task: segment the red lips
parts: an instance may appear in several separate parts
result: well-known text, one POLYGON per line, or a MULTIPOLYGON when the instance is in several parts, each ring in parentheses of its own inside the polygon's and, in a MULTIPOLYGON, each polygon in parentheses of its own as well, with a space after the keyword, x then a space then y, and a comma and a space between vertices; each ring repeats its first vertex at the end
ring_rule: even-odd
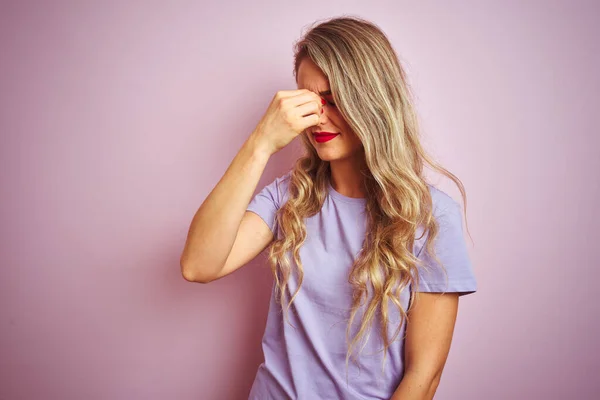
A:
POLYGON ((326 132, 320 131, 322 132, 314 132, 314 135, 317 136, 325 136, 332 135, 336 135, 339 133, 331 132, 326 132))
POLYGON ((316 132, 312 135, 314 135, 315 139, 316 142, 321 143, 326 142, 338 136, 339 134, 340 133, 328 132, 316 132))

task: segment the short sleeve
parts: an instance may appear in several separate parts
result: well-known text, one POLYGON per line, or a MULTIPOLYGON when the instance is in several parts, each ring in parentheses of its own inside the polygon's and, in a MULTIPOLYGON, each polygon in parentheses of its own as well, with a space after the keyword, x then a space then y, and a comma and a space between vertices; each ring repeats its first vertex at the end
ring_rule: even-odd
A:
POLYGON ((427 267, 419 266, 419 292, 458 292, 460 296, 473 293, 477 290, 477 284, 472 265, 468 252, 464 236, 462 216, 460 204, 448 196, 444 194, 440 204, 435 208, 434 215, 439 225, 439 230, 434 241, 434 248, 437 257, 446 269, 447 277, 439 264, 427 252, 423 244, 417 256, 427 267))
POLYGON ((269 226, 275 237, 277 237, 277 228, 276 213, 283 203, 284 197, 287 191, 287 183, 289 179, 289 173, 288 173, 277 178, 262 188, 251 200, 246 210, 253 212, 262 218, 268 226, 269 226))

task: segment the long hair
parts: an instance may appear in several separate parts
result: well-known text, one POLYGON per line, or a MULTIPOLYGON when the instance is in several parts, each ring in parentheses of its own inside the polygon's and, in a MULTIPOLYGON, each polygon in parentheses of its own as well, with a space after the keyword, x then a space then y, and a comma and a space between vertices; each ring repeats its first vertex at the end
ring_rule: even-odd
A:
MULTIPOLYGON (((427 237, 423 249, 439 262, 434 251, 433 242, 438 232, 438 224, 433 216, 432 197, 423 174, 423 168, 426 164, 454 181, 460 189, 466 214, 466 192, 460 180, 429 157, 421 145, 418 123, 405 73, 392 46, 384 33, 373 23, 357 17, 343 16, 321 22, 314 26, 294 44, 294 75, 296 79, 300 62, 308 57, 319 67, 328 79, 337 108, 363 144, 365 161, 368 170, 363 173, 367 197, 366 201, 367 231, 363 245, 350 270, 348 281, 352 286, 352 302, 346 337, 348 348, 346 363, 361 339, 368 338, 368 332, 377 315, 384 346, 384 362, 388 347, 397 337, 411 307, 415 304, 416 292, 411 288, 408 310, 403 309, 399 294, 408 286, 415 289, 419 283, 418 265, 425 267, 413 253, 413 247, 418 227, 422 226, 427 237), (401 320, 392 338, 388 338, 388 319, 390 302, 399 309, 401 320), (358 333, 350 340, 351 327, 359 309, 363 311, 358 333)), ((299 285, 284 309, 287 320, 289 308, 300 290, 304 274, 299 251, 306 238, 304 219, 319 213, 327 195, 330 172, 329 162, 321 160, 306 135, 301 134, 305 154, 296 161, 291 171, 288 191, 289 199, 277 212, 276 216, 281 235, 272 242, 268 254, 268 260, 274 276, 278 303, 283 306, 289 277, 295 271, 299 285), (293 271, 287 254, 292 253, 297 269, 293 271)))

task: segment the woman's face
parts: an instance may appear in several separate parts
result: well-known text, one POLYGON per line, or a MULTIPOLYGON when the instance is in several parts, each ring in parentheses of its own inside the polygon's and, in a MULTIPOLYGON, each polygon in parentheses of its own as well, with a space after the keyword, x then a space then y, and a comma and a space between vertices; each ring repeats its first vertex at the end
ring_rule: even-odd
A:
POLYGON ((330 91, 329 83, 327 78, 316 64, 309 58, 305 57, 299 66, 297 74, 297 83, 298 89, 306 89, 314 92, 318 94, 327 101, 323 108, 321 119, 319 124, 306 129, 305 133, 316 150, 320 158, 325 161, 336 161, 360 157, 363 147, 359 138, 351 129, 344 119, 334 103, 333 97, 330 91), (332 140, 323 141, 326 137, 320 138, 314 134, 319 132, 327 132, 337 134, 332 140))

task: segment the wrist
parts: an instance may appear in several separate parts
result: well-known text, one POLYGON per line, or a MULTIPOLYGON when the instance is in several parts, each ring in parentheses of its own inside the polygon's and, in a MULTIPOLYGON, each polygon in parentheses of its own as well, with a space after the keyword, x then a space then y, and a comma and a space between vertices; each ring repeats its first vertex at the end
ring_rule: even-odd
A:
POLYGON ((273 153, 271 150, 269 145, 263 140, 261 140, 253 133, 248 139, 246 143, 247 146, 253 155, 257 157, 267 158, 268 160, 273 153))

